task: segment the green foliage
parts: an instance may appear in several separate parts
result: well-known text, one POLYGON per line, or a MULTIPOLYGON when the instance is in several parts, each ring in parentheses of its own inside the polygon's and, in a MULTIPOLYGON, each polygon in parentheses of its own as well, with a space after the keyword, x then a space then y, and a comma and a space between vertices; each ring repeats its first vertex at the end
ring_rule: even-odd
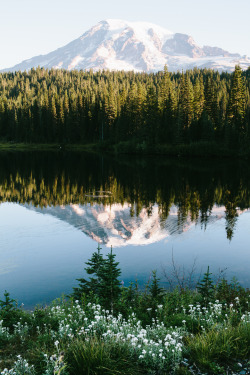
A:
POLYGON ((2 319, 6 327, 8 327, 12 330, 13 323, 17 321, 18 319, 22 318, 23 312, 22 314, 22 310, 17 308, 17 301, 11 298, 9 292, 5 291, 3 300, 0 300, 0 320, 2 319))
POLYGON ((6 291, 5 291, 4 295, 5 299, 4 300, 0 300, 0 306, 1 310, 5 311, 6 312, 10 312, 8 311, 15 310, 17 307, 17 301, 11 298, 10 297, 10 293, 6 291))
POLYGON ((152 306, 153 306, 156 308, 157 305, 162 303, 165 292, 163 288, 161 287, 160 286, 160 280, 161 279, 157 278, 157 272, 158 271, 154 270, 152 272, 152 280, 150 284, 149 285, 149 290, 151 302, 152 306))
MULTIPOLYGON (((197 225, 205 226, 209 218, 212 205, 225 206, 226 210, 226 233, 228 238, 232 237, 238 220, 238 209, 242 210, 250 208, 250 165, 245 161, 240 163, 233 161, 228 162, 208 160, 185 161, 192 154, 198 156, 202 152, 209 155, 218 150, 215 143, 204 142, 200 144, 180 145, 174 150, 184 157, 176 160, 161 157, 153 160, 149 158, 124 158, 120 156, 118 161, 113 157, 103 164, 101 155, 88 155, 77 151, 72 153, 56 152, 34 152, 30 157, 30 152, 18 153, 13 152, 0 153, 0 202, 10 202, 29 203, 36 207, 46 207, 50 205, 85 204, 91 204, 95 203, 106 205, 128 202, 131 215, 137 215, 144 207, 149 211, 154 203, 157 203, 159 216, 163 221, 167 219, 171 205, 176 205, 179 219, 178 225, 183 225, 189 216, 197 225)), ((172 155, 170 147, 167 151, 172 155)))
POLYGON ((83 279, 85 278, 77 279, 79 282, 79 287, 75 288, 72 297, 76 299, 81 299, 85 294, 89 297, 97 298, 106 308, 110 308, 113 310, 115 304, 121 292, 120 283, 118 279, 122 271, 118 268, 119 262, 115 262, 115 257, 117 256, 113 253, 112 246, 110 253, 107 254, 107 259, 103 258, 103 256, 100 252, 101 248, 98 244, 97 252, 94 252, 90 260, 86 262, 87 267, 85 269, 88 275, 94 275, 89 280, 83 279))
MULTIPOLYGON (((141 374, 176 375, 192 373, 197 374, 217 374, 236 373, 240 362, 245 369, 250 353, 250 330, 249 291, 241 287, 235 279, 229 282, 223 279, 219 282, 207 307, 203 307, 204 301, 203 296, 195 290, 177 288, 172 291, 161 289, 155 272, 153 280, 140 290, 136 281, 127 287, 120 287, 121 292, 116 301, 116 309, 114 313, 108 312, 101 305, 62 299, 58 299, 45 308, 38 307, 32 312, 24 311, 18 308, 14 309, 16 316, 8 326, 0 319, 0 351, 1 355, 0 372, 6 367, 14 369, 18 375, 30 374, 34 375, 113 374, 141 374), (215 301, 219 294, 231 303, 215 301), (157 298, 161 302, 160 306, 155 304, 157 298), (26 372, 21 372, 24 367, 26 372)), ((209 268, 204 277, 205 281, 210 278, 209 268)), ((10 375, 12 370, 5 370, 4 374, 10 375)), ((112 263, 117 268, 116 262, 111 258, 112 263)), ((201 282, 203 286, 208 284, 201 282)))
POLYGON ((141 374, 139 366, 135 363, 127 345, 120 343, 105 343, 97 339, 92 339, 88 341, 78 340, 66 350, 65 359, 69 375, 112 375, 132 375, 141 374))
POLYGON ((112 311, 114 306, 121 292, 120 284, 122 283, 117 279, 121 275, 121 271, 118 266, 120 262, 115 262, 115 256, 117 255, 113 254, 112 245, 111 250, 107 255, 107 259, 103 263, 101 267, 101 271, 100 294, 100 298, 104 306, 110 308, 112 311))
POLYGON ((250 355, 250 325, 240 325, 236 327, 227 327, 227 329, 219 330, 215 328, 207 332, 201 333, 194 336, 189 336, 186 340, 187 352, 192 362, 196 363, 197 367, 203 369, 210 374, 220 374, 226 370, 229 367, 235 363, 236 357, 238 361, 247 359, 250 355))
MULTIPOLYGON (((237 65, 233 74, 215 72, 211 70, 194 69, 181 74, 168 72, 167 68, 155 74, 104 71, 95 73, 91 72, 58 70, 33 69, 29 72, 0 73, 0 139, 4 141, 32 143, 51 143, 70 144, 99 142, 102 144, 107 141, 112 144, 121 144, 123 151, 128 149, 126 141, 138 144, 138 152, 154 152, 154 146, 160 144, 179 145, 205 141, 216 141, 217 147, 232 148, 239 152, 247 152, 249 144, 249 86, 250 78, 248 72, 243 72, 237 65)), ((132 152, 137 152, 135 147, 132 152)))
POLYGON ((215 298, 224 303, 230 304, 231 303, 235 304, 237 299, 241 300, 242 310, 247 309, 247 298, 249 294, 249 290, 242 287, 236 278, 233 278, 230 282, 224 278, 217 284, 215 291, 215 298))
POLYGON ((246 92, 244 81, 241 68, 237 65, 233 74, 232 82, 231 86, 229 103, 229 107, 228 116, 230 124, 235 127, 238 132, 244 131, 244 120, 246 112, 245 113, 246 97, 247 97, 246 92))
POLYGON ((87 266, 85 270, 88 275, 92 275, 95 277, 90 277, 89 281, 83 278, 77 279, 78 282, 79 280, 79 287, 75 288, 73 293, 72 296, 77 299, 81 299, 83 293, 87 294, 91 293, 100 297, 101 293, 102 271, 103 265, 105 261, 102 254, 101 253, 101 248, 99 244, 98 245, 97 252, 93 252, 91 259, 85 263, 87 266))
POLYGON ((205 273, 203 278, 197 285, 197 289, 203 298, 206 305, 210 302, 214 294, 214 287, 213 282, 211 276, 213 274, 209 272, 209 265, 206 273, 205 273))

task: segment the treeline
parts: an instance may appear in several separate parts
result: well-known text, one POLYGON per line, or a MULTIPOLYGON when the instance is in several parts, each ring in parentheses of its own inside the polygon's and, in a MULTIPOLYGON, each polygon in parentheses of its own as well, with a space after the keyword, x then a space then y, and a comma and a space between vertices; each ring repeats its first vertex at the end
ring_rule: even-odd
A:
POLYGON ((134 141, 143 146, 161 144, 180 145, 203 141, 218 143, 223 147, 243 150, 248 148, 250 141, 250 68, 243 73, 237 65, 233 74, 221 73, 206 69, 202 70, 196 69, 180 73, 170 73, 166 68, 160 72, 153 74, 118 71, 119 72, 101 71, 96 73, 83 71, 47 70, 42 68, 32 69, 28 72, 0 73, 0 137, 1 141, 44 143, 89 143, 103 141, 114 143, 134 141))

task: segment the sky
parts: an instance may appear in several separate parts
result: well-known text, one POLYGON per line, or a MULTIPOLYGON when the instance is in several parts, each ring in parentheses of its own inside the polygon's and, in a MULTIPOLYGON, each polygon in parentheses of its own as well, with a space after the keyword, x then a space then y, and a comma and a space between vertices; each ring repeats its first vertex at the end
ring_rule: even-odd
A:
POLYGON ((117 18, 129 21, 142 21, 154 23, 171 31, 188 34, 200 45, 218 46, 230 52, 250 56, 250 24, 249 20, 250 8, 250 0, 139 0, 87 0, 0 0, 0 69, 8 68, 24 60, 41 54, 45 54, 65 45, 80 36, 91 27, 100 21, 109 18, 117 18))

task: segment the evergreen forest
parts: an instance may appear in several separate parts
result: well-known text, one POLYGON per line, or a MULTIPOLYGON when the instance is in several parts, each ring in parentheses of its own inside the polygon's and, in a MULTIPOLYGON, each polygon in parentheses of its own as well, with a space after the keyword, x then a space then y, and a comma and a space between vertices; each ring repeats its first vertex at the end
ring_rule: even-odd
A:
POLYGON ((177 146, 207 143, 222 149, 233 150, 237 154, 248 155, 250 142, 250 68, 244 72, 237 65, 233 73, 221 73, 208 69, 195 69, 184 72, 170 73, 167 68, 157 73, 141 73, 118 71, 72 71, 37 68, 26 72, 0 73, 0 141, 17 143, 76 144, 87 144, 98 143, 122 146, 133 143, 139 149, 152 149, 165 145, 177 146))

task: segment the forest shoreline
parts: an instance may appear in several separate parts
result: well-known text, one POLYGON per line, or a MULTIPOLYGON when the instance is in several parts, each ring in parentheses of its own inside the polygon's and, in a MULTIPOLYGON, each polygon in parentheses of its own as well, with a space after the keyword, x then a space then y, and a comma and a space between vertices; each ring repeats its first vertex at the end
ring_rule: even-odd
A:
POLYGON ((228 158, 249 159, 250 155, 250 150, 242 150, 239 152, 236 150, 223 147, 213 142, 201 142, 188 144, 172 145, 167 144, 149 145, 132 141, 133 142, 122 142, 115 144, 104 142, 85 144, 71 144, 49 143, 24 143, 0 142, 0 152, 7 151, 23 152, 24 151, 53 151, 57 152, 62 151, 71 151, 110 154, 129 154, 150 156, 149 155, 155 156, 159 155, 175 157, 203 157, 208 159, 211 158, 228 158))

